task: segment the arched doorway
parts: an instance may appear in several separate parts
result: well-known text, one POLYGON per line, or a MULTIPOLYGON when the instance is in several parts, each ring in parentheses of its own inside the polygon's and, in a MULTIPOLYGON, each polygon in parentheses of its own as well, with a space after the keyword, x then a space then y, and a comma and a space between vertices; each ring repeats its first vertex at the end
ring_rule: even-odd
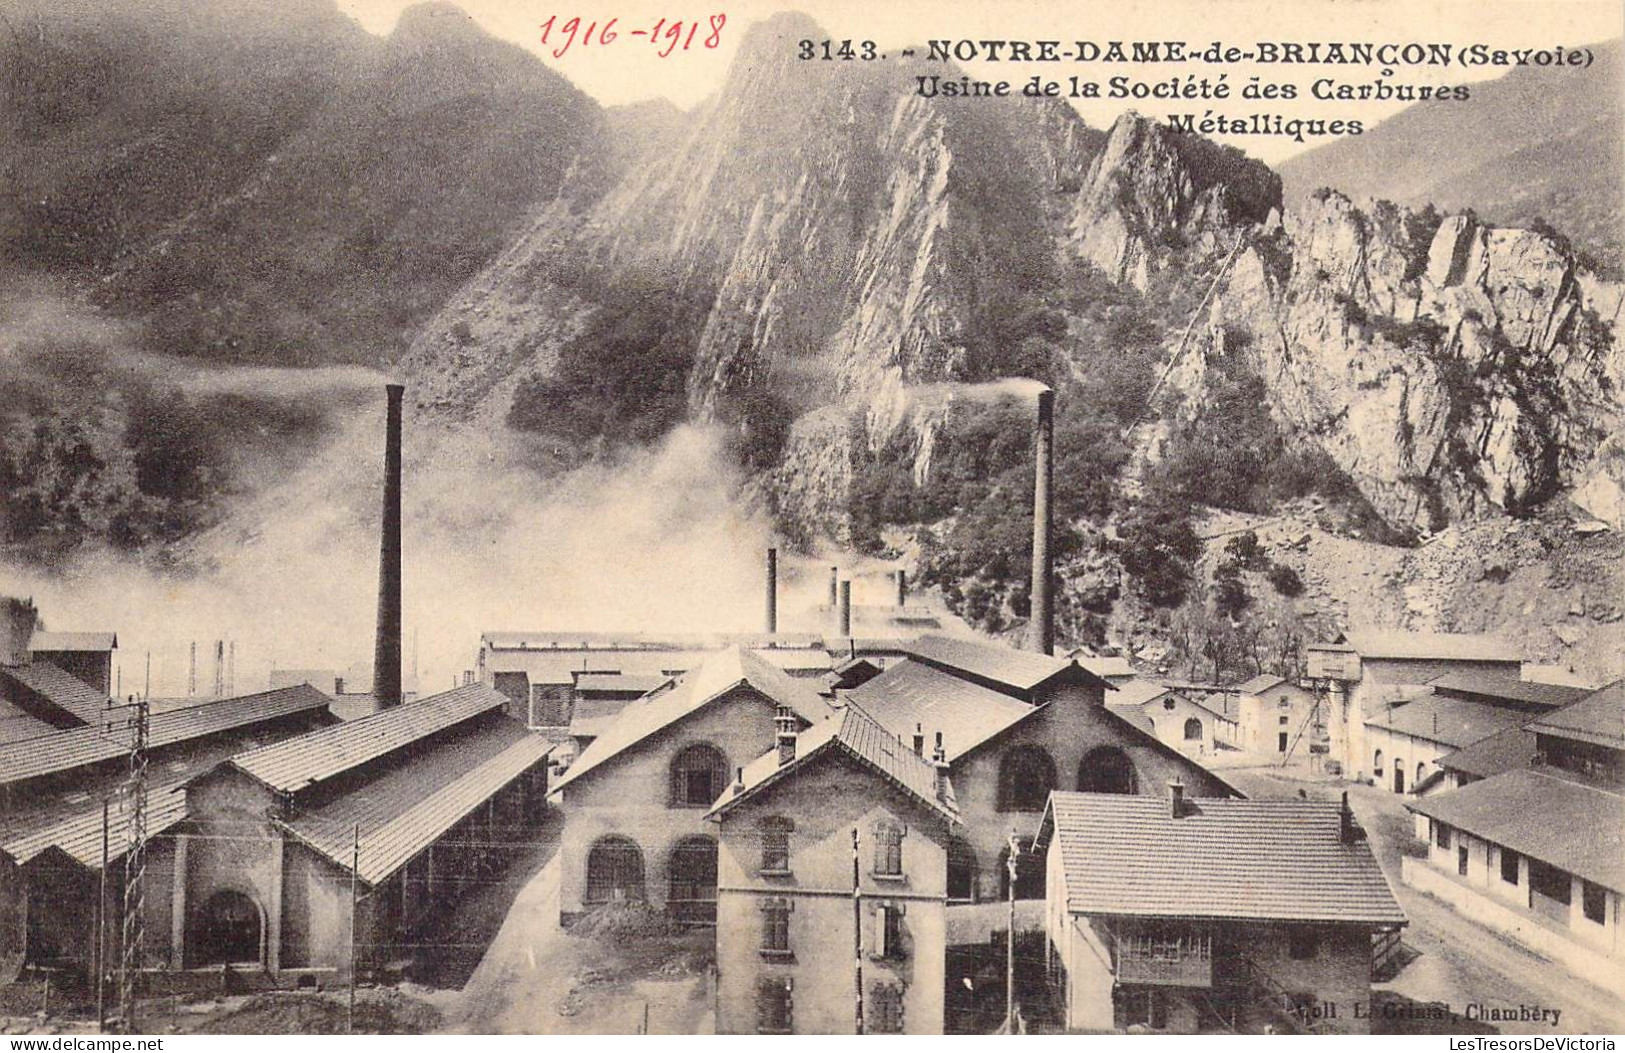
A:
POLYGON ((195 916, 189 965, 198 966, 230 964, 260 964, 263 959, 263 915, 257 902, 244 892, 226 889, 214 892, 201 906, 195 916))
POLYGON ((1183 736, 1186 741, 1201 741, 1204 735, 1202 722, 1198 718, 1190 717, 1183 724, 1183 736))
POLYGON ((1393 791, 1397 794, 1401 794, 1405 792, 1405 775, 1404 762, 1402 758, 1396 756, 1393 760, 1393 791))
POLYGON ((1048 752, 1037 746, 1023 745, 1007 751, 1001 759, 998 798, 1000 811, 1042 811, 1047 803, 1049 792, 1056 787, 1055 766, 1048 752))
POLYGON ((685 922, 715 923, 716 918, 717 882, 717 844, 707 836, 699 835, 683 839, 671 851, 668 864, 667 910, 672 917, 685 922))
POLYGON ((616 900, 643 900, 645 896, 643 859, 641 851, 630 839, 619 836, 608 836, 597 841, 588 852, 586 873, 587 883, 584 903, 594 905, 616 900))
POLYGON ((1089 751, 1080 761, 1076 786, 1080 792, 1127 794, 1137 793, 1137 779, 1133 763, 1123 751, 1115 747, 1103 746, 1089 751))
POLYGON ((1416 768, 1415 777, 1412 786, 1413 790, 1425 779, 1425 762, 1419 762, 1416 768))

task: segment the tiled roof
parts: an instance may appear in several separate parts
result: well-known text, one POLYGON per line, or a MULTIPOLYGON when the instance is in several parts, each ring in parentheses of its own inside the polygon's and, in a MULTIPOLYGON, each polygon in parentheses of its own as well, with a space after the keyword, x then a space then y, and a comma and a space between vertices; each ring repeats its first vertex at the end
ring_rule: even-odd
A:
POLYGON ((781 764, 775 748, 744 767, 740 782, 726 790, 707 815, 717 817, 761 788, 782 780, 823 753, 838 750, 860 762, 952 822, 958 821, 958 813, 950 785, 941 799, 937 792, 938 775, 934 763, 914 753, 910 745, 858 706, 849 704, 839 715, 809 728, 797 735, 795 759, 781 764))
POLYGON ((1274 674, 1260 674, 1236 686, 1235 690, 1241 695, 1257 695, 1269 690, 1280 684, 1290 683, 1287 678, 1274 674))
MULTIPOLYGON (((152 715, 148 724, 148 748, 158 748, 323 708, 327 706, 327 697, 306 684, 218 701, 152 715)), ((123 724, 129 717, 129 709, 120 707, 105 714, 105 722, 97 726, 69 729, 36 739, 0 746, 0 783, 15 782, 123 757, 128 751, 128 733, 123 724)))
MULTIPOLYGON (((0 835, 0 851, 22 866, 51 848, 59 849, 79 863, 94 870, 100 868, 103 827, 102 805, 98 802, 92 802, 52 817, 51 821, 35 824, 0 835)), ((152 836, 169 829, 187 816, 187 803, 184 790, 174 784, 149 790, 146 820, 147 835, 152 836)), ((121 793, 112 800, 108 818, 110 860, 120 859, 127 849, 128 801, 121 793)))
POLYGON ((87 725, 94 725, 101 722, 111 701, 107 695, 48 661, 37 661, 13 666, 0 666, 0 682, 12 687, 18 685, 53 708, 87 725))
POLYGON ((1488 703, 1434 694, 1425 694, 1413 700, 1367 717, 1365 723, 1368 728, 1380 728, 1458 748, 1467 746, 1512 727, 1520 726, 1531 718, 1528 712, 1488 703))
POLYGON ((1113 702, 1106 705, 1107 710, 1126 722, 1149 733, 1154 733, 1153 719, 1145 713, 1143 705, 1123 705, 1113 702))
POLYGON ((233 758, 232 764, 269 787, 284 792, 294 792, 379 758, 457 724, 508 705, 509 698, 481 684, 472 684, 247 752, 233 758))
POLYGON ((1616 749, 1625 749, 1625 680, 1620 680, 1588 695, 1582 700, 1554 712, 1545 714, 1529 726, 1531 731, 1556 737, 1586 742, 1616 749))
POLYGON ((1349 632, 1343 635, 1348 645, 1365 658, 1390 659, 1451 659, 1455 660, 1517 663, 1522 662, 1518 646, 1488 635, 1370 630, 1349 632))
POLYGON ((115 650, 118 646, 116 634, 109 632, 56 632, 36 631, 31 636, 28 647, 31 652, 90 652, 115 650))
POLYGON ((1069 659, 1019 650, 1000 644, 934 635, 920 637, 907 646, 909 655, 927 664, 980 679, 1009 692, 1024 694, 1072 668, 1075 664, 1069 659))
POLYGON ((925 734, 929 746, 941 731, 950 762, 1037 710, 1032 705, 912 659, 895 664, 876 677, 848 693, 849 700, 863 707, 873 718, 898 735, 910 740, 918 724, 925 734))
POLYGON ((44 736, 55 733, 58 728, 1 699, 0 701, 0 745, 44 736))
POLYGON ((1443 755, 1436 762, 1441 770, 1452 770, 1481 778, 1485 778, 1511 770, 1528 767, 1533 763, 1537 750, 1536 736, 1524 726, 1510 728, 1443 755))
POLYGON ((1102 678, 1119 677, 1133 677, 1136 671, 1128 659, 1122 656, 1098 656, 1074 654, 1073 658, 1077 663, 1090 672, 1102 678))
POLYGON ((1169 800, 1161 797, 1054 792, 1042 820, 1039 842, 1062 852, 1070 912, 1096 915, 1359 923, 1388 926, 1407 921, 1367 843, 1344 844, 1341 838, 1340 806, 1332 801, 1187 799, 1183 816, 1173 819, 1169 800))
POLYGON ((409 761, 314 810, 282 823, 290 833, 345 870, 351 866, 356 837, 359 832, 359 878, 373 886, 385 880, 511 782, 545 758, 555 743, 506 717, 415 754, 409 761))
POLYGON ((674 686, 630 702, 618 715, 613 725, 601 733, 551 788, 555 793, 605 762, 661 730, 698 711, 737 686, 749 686, 776 704, 790 707, 805 723, 816 724, 828 718, 832 709, 812 688, 762 659, 755 652, 732 647, 709 657, 705 662, 679 679, 674 686))
POLYGON ((1619 892, 1625 892, 1625 799, 1620 793, 1579 781, 1549 768, 1511 770, 1449 792, 1408 802, 1406 808, 1619 892))
POLYGON ((658 674, 624 674, 586 673, 576 677, 575 686, 578 691, 585 692, 597 691, 644 694, 666 683, 671 678, 658 674))
POLYGON ((1447 674, 1429 681, 1429 686, 1441 692, 1479 696, 1550 707, 1560 707, 1580 700, 1592 693, 1590 689, 1522 680, 1515 676, 1483 672, 1467 671, 1447 674))
POLYGON ((1148 679, 1136 678, 1118 685, 1118 693, 1111 697, 1111 706, 1134 707, 1159 698, 1170 690, 1166 685, 1148 679))

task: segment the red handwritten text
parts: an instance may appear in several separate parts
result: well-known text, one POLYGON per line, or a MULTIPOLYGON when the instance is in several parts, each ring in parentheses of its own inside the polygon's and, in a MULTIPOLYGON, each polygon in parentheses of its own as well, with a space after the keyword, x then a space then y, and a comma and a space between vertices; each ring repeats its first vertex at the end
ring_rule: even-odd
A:
POLYGON ((649 25, 628 29, 618 29, 619 18, 585 20, 578 15, 562 19, 556 14, 541 23, 540 43, 545 47, 553 45, 550 52, 554 58, 561 58, 574 47, 607 46, 624 38, 643 42, 653 47, 658 57, 665 58, 679 50, 687 51, 697 46, 706 49, 715 49, 720 45, 722 32, 727 20, 726 14, 716 13, 703 20, 670 20, 662 18, 649 25))

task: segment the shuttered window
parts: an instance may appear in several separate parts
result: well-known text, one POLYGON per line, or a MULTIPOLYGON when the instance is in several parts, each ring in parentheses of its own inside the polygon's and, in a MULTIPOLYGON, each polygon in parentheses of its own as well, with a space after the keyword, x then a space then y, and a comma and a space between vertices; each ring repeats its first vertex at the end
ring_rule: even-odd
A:
POLYGON ((764 978, 759 983, 757 993, 757 1032, 767 1034, 787 1034, 793 1032, 793 981, 788 978, 764 978))
POLYGON ((869 1005, 868 1022, 871 1032, 879 1034, 898 1034, 904 1031, 904 1003, 902 985, 894 983, 875 983, 871 988, 869 1005))

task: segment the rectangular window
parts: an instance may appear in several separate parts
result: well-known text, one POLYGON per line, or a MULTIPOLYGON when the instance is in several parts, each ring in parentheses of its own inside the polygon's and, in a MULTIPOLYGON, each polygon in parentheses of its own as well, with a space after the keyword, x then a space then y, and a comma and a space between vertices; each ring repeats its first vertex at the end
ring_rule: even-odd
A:
POLYGON ((788 1034, 793 1032, 793 1012, 792 993, 793 981, 787 978, 768 978, 760 981, 758 989, 758 1032, 766 1034, 788 1034))
POLYGON ((1571 902, 1571 879, 1569 873, 1534 859, 1529 859, 1529 881, 1531 890, 1560 903, 1567 904, 1571 902))
POLYGON ((1469 847, 1465 844, 1459 844, 1457 850, 1458 856, 1457 863, 1458 875, 1463 876, 1467 876, 1469 868, 1469 847))
POLYGON ((771 899, 762 903, 762 941, 760 950, 764 956, 787 956, 791 953, 789 930, 791 904, 786 899, 771 899))
POLYGON ((1599 924, 1606 924, 1606 893, 1603 887, 1584 880, 1582 884, 1584 916, 1589 920, 1599 924))
POLYGON ((1519 881, 1519 854, 1511 850, 1503 848, 1500 854, 1500 874, 1502 881, 1516 886, 1519 881))
POLYGON ((906 910, 904 904, 876 903, 871 916, 873 928, 869 940, 869 954, 872 958, 898 960, 905 956, 903 933, 903 920, 906 910))
POLYGON ((889 823, 881 823, 874 828, 875 845, 874 866, 873 875, 883 877, 903 877, 902 852, 904 833, 902 827, 889 823))
POLYGON ((871 988, 868 1018, 871 1031, 878 1034, 899 1034, 903 1032, 903 990, 900 984, 886 983, 876 983, 871 988))
POLYGON ((1285 715, 1281 715, 1278 722, 1281 725, 1287 725, 1289 722, 1289 718, 1285 715))
POLYGON ((1435 822, 1434 827, 1435 831, 1436 845, 1441 849, 1449 849, 1451 846, 1451 828, 1446 824, 1435 822))
POLYGON ((1305 927, 1294 927, 1289 930, 1289 957, 1295 960, 1305 960, 1314 958, 1318 954, 1319 944, 1319 934, 1314 929, 1305 927))
POLYGON ((790 872, 789 857, 789 837, 791 829, 790 821, 780 817, 769 817, 763 821, 761 829, 761 847, 760 872, 770 874, 786 874, 790 872))

